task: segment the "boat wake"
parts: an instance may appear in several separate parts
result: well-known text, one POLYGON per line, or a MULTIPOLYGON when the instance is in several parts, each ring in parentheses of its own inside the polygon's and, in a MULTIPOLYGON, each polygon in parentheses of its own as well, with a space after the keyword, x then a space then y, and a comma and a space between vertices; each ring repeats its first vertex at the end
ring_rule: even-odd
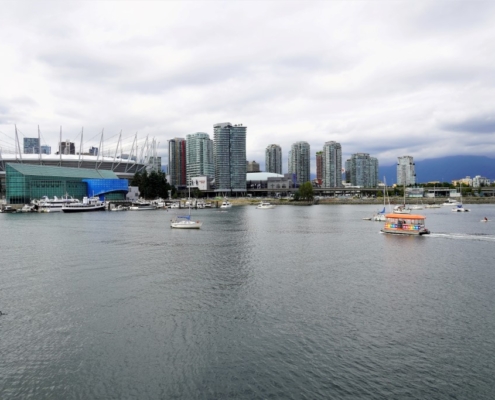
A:
POLYGON ((495 242, 495 235, 490 235, 482 233, 466 234, 468 233, 432 233, 428 236, 434 238, 441 238, 457 240, 469 240, 482 241, 495 242))

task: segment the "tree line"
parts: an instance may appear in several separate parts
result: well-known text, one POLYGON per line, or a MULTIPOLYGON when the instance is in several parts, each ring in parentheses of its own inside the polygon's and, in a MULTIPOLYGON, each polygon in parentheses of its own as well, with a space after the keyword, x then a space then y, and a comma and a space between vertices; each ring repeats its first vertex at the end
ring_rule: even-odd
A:
POLYGON ((141 197, 148 199, 162 198, 164 199, 168 198, 168 193, 170 189, 173 193, 175 191, 175 187, 171 186, 167 181, 165 173, 161 171, 153 171, 149 174, 145 169, 143 172, 135 174, 130 184, 132 186, 137 186, 139 190, 141 197))

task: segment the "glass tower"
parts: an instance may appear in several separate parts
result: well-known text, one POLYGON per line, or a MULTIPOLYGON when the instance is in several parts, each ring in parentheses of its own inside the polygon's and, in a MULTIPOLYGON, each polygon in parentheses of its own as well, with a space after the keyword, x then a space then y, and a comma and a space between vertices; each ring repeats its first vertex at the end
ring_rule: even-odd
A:
POLYGON ((398 157, 397 170, 397 185, 404 186, 415 185, 416 181, 415 164, 413 160, 413 157, 409 156, 398 157))
POLYGON ((329 141, 324 144, 322 158, 322 173, 323 187, 342 187, 342 151, 341 144, 334 141, 329 141))
POLYGON ((213 142, 207 133, 198 132, 194 134, 190 134, 186 136, 187 180, 188 183, 192 177, 206 176, 210 179, 214 177, 213 150, 213 142))
POLYGON ((296 174, 296 181, 299 185, 306 182, 310 181, 310 144, 304 141, 294 143, 291 147, 291 150, 289 154, 289 173, 296 174))
POLYGON ((38 138, 24 138, 23 141, 23 153, 26 154, 39 154, 40 152, 40 143, 38 138))
POLYGON ((247 128, 241 124, 233 125, 229 122, 224 123, 219 123, 214 125, 214 153, 215 175, 215 184, 217 192, 238 191, 236 192, 246 191, 246 132, 247 128))
POLYGON ((372 157, 367 153, 356 153, 351 155, 350 164, 350 181, 353 186, 368 187, 377 187, 378 183, 378 167, 379 169, 378 159, 372 157))
POLYGON ((265 153, 265 172, 275 173, 282 174, 282 151, 280 146, 276 144, 271 144, 266 148, 265 153))
POLYGON ((168 161, 168 171, 170 179, 170 184, 177 187, 182 186, 186 186, 186 142, 184 138, 175 138, 168 141, 169 158, 168 161))

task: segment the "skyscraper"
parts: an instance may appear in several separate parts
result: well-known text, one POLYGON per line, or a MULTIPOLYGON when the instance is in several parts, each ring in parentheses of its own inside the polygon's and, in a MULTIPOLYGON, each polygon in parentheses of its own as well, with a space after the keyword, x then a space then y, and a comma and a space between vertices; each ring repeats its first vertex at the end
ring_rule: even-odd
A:
POLYGON ((413 157, 409 156, 398 157, 397 170, 397 184, 403 186, 415 185, 416 181, 415 164, 413 160, 413 157))
POLYGON ((329 141, 324 144, 322 158, 322 173, 323 187, 342 187, 342 151, 341 144, 334 141, 329 141))
POLYGON ((23 141, 23 153, 26 154, 39 154, 40 150, 40 143, 38 138, 24 138, 23 141))
POLYGON ((323 184, 323 151, 317 151, 316 154, 316 178, 318 182, 319 186, 323 184))
POLYGON ((170 178, 170 184, 177 187, 182 186, 186 186, 187 182, 186 171, 186 142, 184 138, 175 138, 168 141, 169 158, 168 159, 168 171, 170 178))
POLYGON ((188 183, 192 177, 205 176, 209 177, 211 180, 214 176, 213 143, 213 142, 207 133, 198 132, 194 134, 190 134, 186 136, 186 151, 187 165, 186 169, 187 181, 188 183))
POLYGON ((304 141, 294 143, 291 147, 289 165, 289 173, 296 174, 296 181, 299 185, 306 182, 310 181, 310 144, 304 141))
POLYGON ((215 175, 215 184, 217 192, 246 191, 246 132, 247 128, 241 124, 233 125, 229 122, 219 123, 214 125, 214 153, 215 175))
POLYGON ((369 187, 373 188, 378 186, 378 160, 367 153, 356 153, 351 155, 351 159, 349 160, 350 170, 350 177, 351 185, 356 186, 365 187, 369 187))
POLYGON ((269 172, 273 173, 282 174, 282 150, 280 146, 276 144, 271 144, 266 148, 265 153, 265 172, 269 172))

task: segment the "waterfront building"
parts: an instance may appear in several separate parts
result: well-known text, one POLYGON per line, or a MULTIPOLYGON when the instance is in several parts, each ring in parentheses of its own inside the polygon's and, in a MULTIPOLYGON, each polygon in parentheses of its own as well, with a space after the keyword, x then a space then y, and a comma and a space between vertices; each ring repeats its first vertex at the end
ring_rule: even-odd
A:
POLYGON ((491 182, 488 178, 480 176, 481 175, 476 175, 472 180, 472 186, 476 188, 482 187, 485 186, 490 186, 491 182))
POLYGON ((215 191, 220 192, 246 192, 246 132, 247 128, 241 124, 232 125, 229 121, 224 123, 219 123, 214 125, 214 152, 215 174, 215 191))
POLYGON ((120 179, 113 171, 104 170, 50 166, 13 163, 6 163, 6 177, 5 189, 7 204, 28 204, 35 199, 40 199, 44 196, 51 198, 55 196, 61 198, 68 195, 81 200, 85 197, 98 196, 107 200, 124 200, 128 190, 128 179, 120 179))
POLYGON ((248 173, 255 172, 260 172, 259 162, 258 164, 256 161, 251 161, 253 162, 246 161, 247 171, 248 173))
POLYGON ((24 138, 23 141, 23 153, 26 154, 39 154, 40 150, 40 143, 39 138, 24 138))
POLYGON ((265 172, 275 173, 278 174, 282 174, 282 150, 280 146, 276 144, 271 144, 266 148, 265 153, 265 172))
POLYGON ((348 158, 345 162, 345 171, 344 175, 345 177, 345 181, 346 183, 350 183, 351 181, 351 160, 349 159, 348 158))
POLYGON ((213 179, 214 175, 213 143, 212 141, 207 133, 197 132, 199 133, 190 134, 186 136, 186 154, 187 164, 186 168, 187 182, 190 182, 192 177, 205 176, 209 179, 213 179))
POLYGON ((261 172, 257 173, 247 173, 247 189, 270 189, 274 190, 279 189, 282 191, 288 189, 292 187, 291 182, 291 178, 289 174, 284 175, 280 174, 265 172, 261 172))
POLYGON ((329 141, 324 144, 322 155, 322 182, 323 187, 342 187, 342 151, 341 144, 334 141, 329 141))
POLYGON ((398 157, 397 170, 397 185, 402 186, 406 186, 415 185, 416 183, 415 163, 414 162, 413 157, 409 156, 402 156, 398 157))
POLYGON ((294 174, 297 185, 310 181, 310 144, 304 141, 300 141, 295 143, 291 146, 291 150, 289 154, 289 173, 294 174))
POLYGON ((367 153, 356 153, 351 155, 349 162, 350 174, 350 182, 352 186, 356 186, 368 188, 373 188, 378 186, 378 169, 379 167, 378 160, 367 153))
POLYGON ((317 152, 316 153, 316 178, 317 184, 321 186, 323 183, 323 151, 319 151, 317 152))
POLYGON ((168 162, 168 172, 170 179, 170 184, 177 187, 185 187, 187 183, 187 169, 186 146, 186 140, 183 138, 174 138, 168 141, 168 151, 169 155, 168 162))

